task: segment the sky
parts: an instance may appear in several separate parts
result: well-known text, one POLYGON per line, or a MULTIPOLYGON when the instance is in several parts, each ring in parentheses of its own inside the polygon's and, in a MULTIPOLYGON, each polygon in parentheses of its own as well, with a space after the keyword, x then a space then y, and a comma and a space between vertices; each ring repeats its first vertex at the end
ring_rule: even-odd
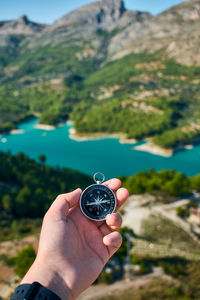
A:
MULTIPOLYGON (((96 1, 86 0, 38 0, 0 0, 0 20, 9 20, 18 18, 20 15, 24 14, 28 16, 31 20, 39 23, 43 23, 50 24, 70 11, 84 5, 96 1)), ((126 8, 133 10, 138 10, 151 12, 154 15, 159 13, 174 5, 180 4, 184 0, 124 0, 126 8)))

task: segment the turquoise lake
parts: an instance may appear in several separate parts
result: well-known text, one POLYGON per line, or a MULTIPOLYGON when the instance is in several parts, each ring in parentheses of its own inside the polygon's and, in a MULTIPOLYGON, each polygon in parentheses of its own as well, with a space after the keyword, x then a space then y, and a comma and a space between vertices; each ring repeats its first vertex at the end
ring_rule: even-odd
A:
POLYGON ((20 124, 17 128, 26 130, 23 134, 5 135, 0 137, 0 150, 5 151, 9 150, 14 154, 22 151, 32 158, 37 158, 39 154, 44 154, 47 159, 46 164, 53 166, 57 166, 71 168, 91 175, 97 172, 103 172, 107 178, 115 177, 121 175, 131 175, 140 171, 152 168, 156 170, 164 169, 174 169, 182 172, 188 175, 192 176, 200 172, 200 146, 197 146, 190 150, 187 150, 176 153, 173 157, 167 158, 143 152, 132 150, 133 144, 120 144, 118 138, 105 138, 92 141, 78 142, 69 138, 69 130, 73 125, 66 124, 51 131, 36 129, 33 127, 39 121, 36 119, 20 124))

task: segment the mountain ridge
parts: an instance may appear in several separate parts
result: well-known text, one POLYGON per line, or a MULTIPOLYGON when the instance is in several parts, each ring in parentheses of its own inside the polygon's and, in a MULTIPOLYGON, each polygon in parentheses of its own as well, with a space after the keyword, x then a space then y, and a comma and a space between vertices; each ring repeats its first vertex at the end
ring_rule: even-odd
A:
POLYGON ((97 55, 98 49, 102 47, 97 32, 101 30, 106 32, 112 35, 107 45, 107 60, 114 60, 122 57, 130 53, 137 53, 146 51, 152 53, 163 49, 166 56, 170 57, 181 63, 188 65, 200 65, 199 42, 200 10, 200 0, 195 0, 185 1, 155 16, 145 12, 126 10, 123 0, 99 0, 101 1, 91 3, 72 11, 57 20, 52 25, 39 24, 31 21, 25 16, 20 17, 16 20, 1 22, 0 27, 0 47, 9 47, 12 43, 9 36, 13 36, 21 35, 22 44, 27 42, 29 49, 46 45, 58 45, 64 43, 76 43, 93 39, 96 40, 95 51, 97 55))
MULTIPOLYGON (((63 24, 71 23, 75 25, 75 24, 80 22, 81 26, 82 25, 88 24, 92 26, 93 25, 105 23, 112 26, 112 23, 117 21, 117 20, 121 18, 126 10, 124 3, 122 0, 100 0, 100 1, 89 4, 86 5, 69 13, 68 13, 59 19, 54 22, 52 26, 54 28, 63 24)), ((110 30, 110 27, 106 29, 110 30)))
POLYGON ((29 18, 25 15, 21 15, 18 19, 14 20, 2 21, 0 25, 0 34, 5 34, 24 35, 28 35, 33 34, 39 32, 41 32, 47 25, 37 23, 29 20, 29 18))

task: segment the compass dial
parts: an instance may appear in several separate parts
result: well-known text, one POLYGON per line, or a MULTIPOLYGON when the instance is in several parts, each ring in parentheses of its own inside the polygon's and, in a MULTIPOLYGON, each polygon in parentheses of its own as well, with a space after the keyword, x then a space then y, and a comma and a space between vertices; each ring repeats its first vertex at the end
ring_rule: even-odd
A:
POLYGON ((82 194, 80 200, 80 207, 84 215, 90 219, 96 221, 105 220, 107 214, 110 214, 114 212, 116 208, 116 202, 117 204, 116 198, 114 193, 111 189, 104 185, 100 184, 93 184, 85 189, 82 194))

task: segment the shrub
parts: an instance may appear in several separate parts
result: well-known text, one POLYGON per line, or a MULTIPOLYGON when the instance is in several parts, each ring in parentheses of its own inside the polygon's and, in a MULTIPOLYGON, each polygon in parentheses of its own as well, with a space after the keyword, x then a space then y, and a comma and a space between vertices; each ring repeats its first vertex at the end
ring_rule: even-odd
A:
POLYGON ((36 254, 34 249, 31 245, 19 251, 15 259, 15 270, 16 274, 20 277, 23 277, 26 273, 34 261, 36 256, 36 254))

